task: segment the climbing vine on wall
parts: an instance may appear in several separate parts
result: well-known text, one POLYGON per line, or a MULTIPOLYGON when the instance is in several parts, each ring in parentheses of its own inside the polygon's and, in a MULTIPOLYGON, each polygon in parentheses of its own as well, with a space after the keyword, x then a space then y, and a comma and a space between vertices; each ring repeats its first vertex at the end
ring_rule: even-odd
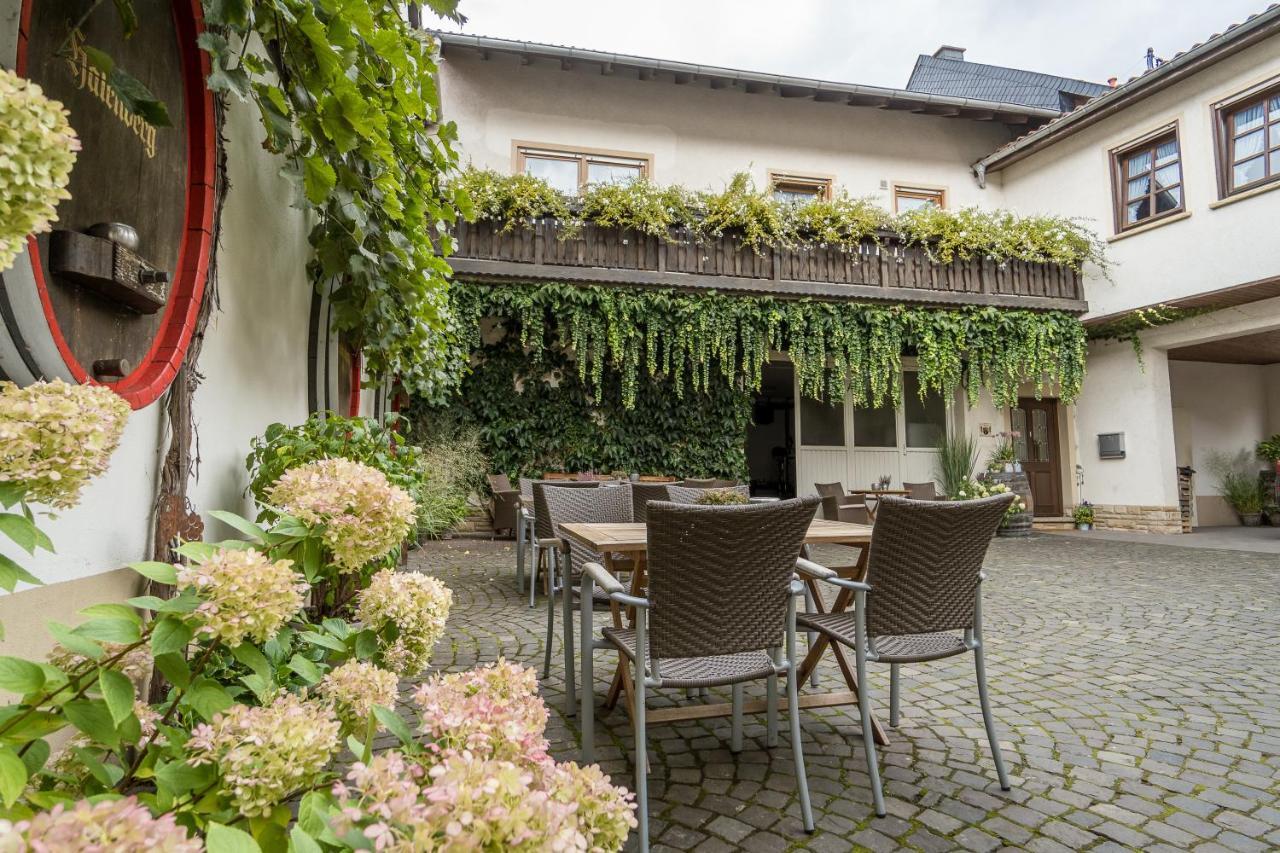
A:
POLYGON ((621 406, 627 410, 637 407, 642 379, 660 378, 677 398, 690 392, 707 393, 718 387, 759 388, 762 367, 773 351, 786 352, 794 363, 801 394, 822 400, 850 399, 859 407, 901 403, 901 360, 904 353, 917 356, 921 393, 936 392, 949 400, 956 389, 963 389, 972 405, 983 387, 989 389, 997 405, 1015 405, 1021 384, 1032 381, 1038 392, 1051 383, 1068 403, 1078 395, 1085 370, 1085 333, 1077 318, 1064 313, 973 307, 949 309, 783 299, 770 296, 731 296, 714 292, 684 293, 666 289, 544 284, 502 284, 456 283, 453 293, 454 311, 465 343, 473 352, 481 349, 480 322, 483 317, 509 318, 522 346, 533 356, 569 349, 577 377, 597 402, 604 399, 610 372, 616 372, 621 406))
POLYGON ((1160 304, 1154 306, 1139 308, 1088 327, 1086 336, 1090 340, 1106 340, 1127 341, 1131 344, 1139 364, 1143 364, 1143 347, 1140 335, 1144 331, 1188 319, 1215 310, 1210 307, 1197 307, 1187 308, 1160 304))
POLYGON ((417 397, 408 412, 415 440, 431 443, 433 436, 449 437, 460 429, 475 430, 493 471, 536 477, 548 471, 634 472, 665 475, 746 478, 745 446, 753 396, 741 385, 715 382, 704 393, 687 387, 678 396, 667 378, 639 377, 634 387, 634 406, 623 405, 621 372, 611 367, 603 368, 598 386, 591 387, 581 379, 568 351, 555 347, 525 352, 518 322, 512 320, 510 334, 475 351, 477 363, 454 397, 437 406, 417 397))

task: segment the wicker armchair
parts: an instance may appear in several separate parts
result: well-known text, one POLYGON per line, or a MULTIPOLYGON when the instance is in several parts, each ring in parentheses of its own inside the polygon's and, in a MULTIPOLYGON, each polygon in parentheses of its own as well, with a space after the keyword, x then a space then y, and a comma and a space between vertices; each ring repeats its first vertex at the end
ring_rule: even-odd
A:
POLYGON ((908 497, 914 500, 934 501, 938 499, 936 484, 932 481, 920 483, 913 483, 903 482, 903 488, 909 492, 908 497))
MULTIPOLYGON (((574 636, 572 613, 581 593, 578 585, 584 563, 603 561, 603 556, 559 537, 559 526, 568 523, 591 523, 630 522, 632 518, 632 498, 630 485, 591 489, 565 488, 561 485, 535 484, 534 489, 537 521, 553 539, 538 536, 542 542, 555 541, 555 547, 548 574, 552 591, 547 598, 547 628, 542 677, 546 678, 550 671, 555 618, 555 592, 560 594, 563 617, 563 642, 565 673, 566 714, 572 716, 576 711, 575 693, 574 636)), ((608 595, 600 591, 599 600, 607 604, 608 595)))
POLYGON ((865 664, 869 661, 891 664, 890 725, 897 726, 899 715, 899 664, 931 661, 972 651, 975 656, 976 677, 981 708, 1001 790, 1010 788, 997 737, 986 686, 981 607, 982 566, 989 544, 1014 495, 1004 494, 967 502, 915 501, 890 495, 882 498, 872 538, 865 582, 839 578, 831 570, 801 561, 800 572, 854 592, 854 611, 800 616, 799 623, 855 650, 863 735, 876 814, 884 817, 885 810, 871 723, 871 701, 865 664))
POLYGON ((519 500, 516 535, 516 576, 518 593, 523 594, 524 590, 526 557, 529 552, 533 552, 533 562, 537 564, 537 550, 534 533, 533 494, 533 479, 522 477, 518 480, 518 496, 519 500))
POLYGON ((513 489, 506 474, 488 474, 487 479, 492 495, 489 512, 495 536, 499 530, 515 533, 518 524, 519 492, 513 489))
POLYGON ((681 504, 696 504, 700 498, 708 491, 731 491, 748 498, 750 494, 749 486, 694 488, 681 485, 667 486, 668 498, 671 502, 681 504))
POLYGON ((860 495, 849 495, 839 481, 834 483, 815 483, 815 489, 822 499, 822 508, 823 518, 828 520, 870 525, 873 521, 866 504, 865 497, 860 495))
MULTIPOLYGON (((592 628, 591 607, 596 583, 618 604, 635 608, 635 628, 604 628, 605 641, 631 662, 634 677, 633 716, 640 851, 648 850, 647 780, 648 770, 645 713, 647 688, 697 688, 730 685, 732 693, 731 751, 742 750, 743 683, 765 679, 767 683, 767 745, 776 745, 778 676, 787 676, 790 739, 805 831, 814 827, 803 757, 796 679, 792 675, 797 664, 795 599, 800 585, 793 580, 798 555, 818 503, 814 497, 763 504, 706 507, 657 502, 649 504, 647 598, 635 598, 597 562, 584 565, 582 623, 584 642, 592 628)), ((593 683, 591 647, 585 643, 582 658, 582 700, 583 764, 593 761, 593 683)))
POLYGON ((699 479, 691 479, 687 478, 679 482, 679 485, 689 488, 703 489, 712 488, 717 481, 713 478, 699 479))
POLYGON ((648 482, 636 482, 631 485, 633 514, 632 522, 645 523, 647 519, 647 504, 651 501, 666 501, 671 499, 668 494, 670 486, 666 483, 648 482))
POLYGON ((534 608, 539 570, 545 570, 544 585, 549 596, 553 586, 550 574, 550 564, 560 543, 551 526, 540 518, 536 494, 538 486, 544 484, 559 488, 597 488, 601 483, 594 481, 555 480, 551 481, 532 481, 530 486, 532 493, 532 498, 528 505, 533 508, 532 526, 533 530, 532 544, 534 557, 530 572, 529 606, 534 608))

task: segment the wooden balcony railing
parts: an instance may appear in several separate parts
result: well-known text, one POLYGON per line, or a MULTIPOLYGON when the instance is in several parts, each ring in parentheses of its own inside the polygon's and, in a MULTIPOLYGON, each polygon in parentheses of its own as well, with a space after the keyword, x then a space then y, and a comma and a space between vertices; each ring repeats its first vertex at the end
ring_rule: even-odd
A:
POLYGON ((535 226, 519 226, 505 233, 490 223, 460 223, 457 229, 458 248, 449 261, 458 276, 483 280, 569 281, 753 291, 784 295, 949 305, 983 305, 1078 312, 1086 310, 1080 274, 1066 265, 980 260, 933 263, 921 248, 904 245, 896 235, 884 234, 878 243, 867 239, 856 252, 834 248, 766 249, 759 253, 739 246, 731 235, 710 242, 668 241, 631 231, 585 224, 576 235, 562 240, 560 222, 546 219, 535 226))

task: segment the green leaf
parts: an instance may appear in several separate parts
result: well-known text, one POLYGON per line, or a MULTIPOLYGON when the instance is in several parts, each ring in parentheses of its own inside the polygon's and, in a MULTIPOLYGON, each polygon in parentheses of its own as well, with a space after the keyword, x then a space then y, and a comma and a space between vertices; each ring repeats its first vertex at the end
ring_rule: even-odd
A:
POLYGON ((69 626, 56 622, 49 622, 46 627, 51 636, 59 643, 69 650, 95 661, 101 658, 103 654, 103 649, 99 644, 76 633, 69 626))
POLYGON ((289 853, 322 853, 322 849, 318 843, 298 825, 294 825, 290 830, 289 839, 289 853))
POLYGON ((178 617, 166 615, 155 623, 151 639, 151 646, 153 654, 158 656, 170 653, 180 653, 185 651, 194 636, 191 628, 185 621, 178 617))
POLYGON ((326 648, 344 654, 348 651, 346 645, 339 640, 331 636, 311 631, 306 631, 299 634, 301 638, 312 644, 326 648))
POLYGON ((205 841, 207 853, 261 853, 261 848, 251 835, 239 829, 216 823, 210 823, 207 828, 205 841))
POLYGON ((135 609, 125 604, 105 603, 99 603, 84 609, 79 613, 87 616, 130 621, 140 625, 142 620, 135 609))
POLYGON ((328 198, 336 183, 336 173, 332 166, 319 155, 303 159, 303 168, 304 186, 308 200, 317 205, 324 203, 328 198))
POLYGON ((26 494, 26 487, 15 481, 5 481, 0 483, 0 505, 6 508, 9 508, 23 500, 26 494))
POLYGON ((248 22, 248 17, 250 6, 250 0, 207 0, 204 6, 207 23, 238 28, 245 26, 248 22))
POLYGON ((51 753, 51 748, 48 742, 43 739, 37 739, 29 742, 20 756, 27 770, 29 777, 37 774, 45 766, 51 753))
POLYGON ((144 84, 118 66, 108 75, 108 84, 126 108, 132 113, 141 117, 149 124, 158 128, 167 128, 173 125, 165 104, 156 97, 144 84))
POLYGON ((390 709, 382 706, 375 706, 374 715, 379 722, 405 745, 415 744, 414 736, 403 718, 390 709))
POLYGON ((127 39, 134 34, 138 25, 138 18, 131 0, 113 0, 122 29, 124 35, 127 39))
POLYGON ((215 767, 208 764, 195 767, 182 760, 164 762, 156 767, 155 776, 158 783, 171 795, 180 795, 191 791, 205 788, 217 778, 217 771, 215 767))
POLYGON ((34 585, 44 585, 42 581, 6 555, 0 553, 0 588, 10 592, 14 590, 18 582, 24 582, 34 585))
POLYGON ((332 794, 328 791, 311 791, 303 795, 299 804, 297 826, 309 835, 326 843, 337 845, 337 841, 332 832, 328 819, 334 805, 332 794))
POLYGON ((248 667, 254 673, 265 678, 270 678, 272 671, 272 665, 258 648, 249 642, 243 642, 232 649, 232 653, 236 660, 248 667))
POLYGON ((103 668, 98 671, 99 688, 114 723, 117 726, 133 715, 135 694, 133 683, 123 674, 114 670, 103 668))
POLYGON ((147 595, 130 598, 126 600, 127 604, 140 610, 154 611, 164 606, 166 599, 162 599, 156 596, 147 595))
POLYGON ((233 698, 223 686, 212 680, 204 677, 200 677, 193 681, 183 701, 192 708, 206 721, 210 720, 218 713, 230 707, 235 703, 233 698))
POLYGON ((288 668, 299 675, 303 680, 309 684, 314 684, 320 681, 323 677, 323 673, 319 667, 313 662, 304 657, 299 654, 295 654, 290 660, 288 664, 288 668))
POLYGON ((0 657, 0 690, 22 695, 36 692, 45 684, 45 672, 36 664, 19 658, 7 657, 0 657))
POLYGON ((169 585, 177 585, 177 568, 172 564, 153 561, 129 563, 129 568, 149 579, 158 583, 169 585))
POLYGON ((25 789, 28 777, 27 767, 24 763, 11 748, 0 748, 0 796, 6 808, 12 806, 25 789))
POLYGON ((227 524, 256 542, 265 543, 267 534, 261 527, 233 513, 220 510, 213 510, 208 514, 227 524))
POLYGON ((189 667, 183 656, 179 653, 168 653, 155 656, 154 660, 156 667, 167 680, 175 686, 181 688, 188 686, 191 676, 189 667))
POLYGON ((39 539, 39 532, 34 523, 23 515, 12 513, 0 513, 0 531, 29 554, 33 554, 39 539))
POLYGON ((129 644, 136 642, 140 639, 139 624, 133 620, 118 618, 96 618, 76 626, 73 631, 83 637, 102 642, 129 644))
POLYGON ((97 742, 115 748, 118 744, 118 736, 113 718, 104 701, 100 700, 75 700, 62 706, 63 712, 71 724, 97 742))
POLYGON ((198 563, 201 563, 213 556, 218 549, 215 545, 208 543, 196 541, 182 543, 176 550, 178 554, 198 563))

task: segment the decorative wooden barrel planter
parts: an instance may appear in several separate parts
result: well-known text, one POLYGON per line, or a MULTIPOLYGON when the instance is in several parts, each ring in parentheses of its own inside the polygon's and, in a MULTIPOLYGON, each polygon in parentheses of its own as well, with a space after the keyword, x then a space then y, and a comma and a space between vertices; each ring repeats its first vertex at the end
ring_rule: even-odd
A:
POLYGON ((22 0, 20 31, 12 66, 66 106, 83 146, 70 180, 71 198, 60 203, 54 232, 29 240, 28 248, 3 275, 0 299, 5 334, 0 337, 0 368, 7 377, 23 383, 45 378, 107 383, 136 409, 152 403, 172 383, 189 344, 203 296, 212 241, 216 148, 212 95, 205 86, 209 58, 195 44, 203 26, 200 0, 135 0, 140 26, 128 40, 110 3, 92 13, 70 34, 67 27, 93 5, 91 0, 22 0), (87 47, 102 50, 146 85, 167 107, 173 127, 155 128, 126 110, 88 59, 87 47), (96 227, 115 222, 127 227, 96 227))
POLYGON ((1013 516, 1009 521, 998 529, 997 535, 1004 537, 1021 538, 1029 536, 1033 530, 1034 504, 1028 478, 1024 472, 996 472, 985 475, 989 482, 1004 484, 1025 503, 1026 511, 1013 516))

